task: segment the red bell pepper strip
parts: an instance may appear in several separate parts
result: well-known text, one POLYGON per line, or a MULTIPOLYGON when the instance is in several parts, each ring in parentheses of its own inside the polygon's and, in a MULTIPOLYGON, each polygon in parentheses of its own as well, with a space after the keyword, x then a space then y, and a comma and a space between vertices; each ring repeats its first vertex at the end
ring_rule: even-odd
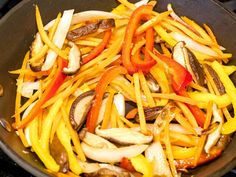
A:
POLYGON ((125 68, 128 70, 129 74, 133 74, 133 73, 137 72, 137 68, 131 63, 131 57, 132 41, 136 30, 140 22, 145 16, 150 15, 152 14, 152 10, 153 6, 149 5, 145 5, 138 7, 132 14, 129 21, 128 25, 127 25, 125 34, 123 47, 122 50, 122 62, 125 68))
POLYGON ((135 56, 131 56, 131 61, 134 66, 139 70, 141 70, 145 73, 147 73, 150 69, 150 68, 156 64, 156 61, 153 59, 151 57, 148 52, 148 50, 152 51, 154 46, 154 32, 152 28, 149 28, 146 32, 146 43, 144 53, 144 59, 141 58, 140 53, 140 49, 133 55, 135 56))
POLYGON ((124 67, 120 66, 112 66, 105 71, 98 82, 97 87, 96 85, 95 92, 96 94, 94 102, 90 111, 90 114, 88 115, 86 125, 89 132, 94 133, 99 113, 100 108, 102 103, 103 96, 105 92, 107 87, 111 81, 119 75, 122 74, 126 74, 127 72, 127 71, 124 67))
MULTIPOLYGON (((194 105, 185 104, 187 105, 187 106, 190 110, 194 116, 199 126, 202 127, 204 126, 205 120, 206 119, 205 114, 200 108, 194 105)), ((179 90, 177 93, 177 94, 182 96, 189 97, 188 93, 184 90, 179 90)))
POLYGON ((82 63, 85 64, 92 60, 93 59, 101 53, 105 48, 109 42, 109 41, 111 37, 112 33, 111 29, 110 29, 106 31, 103 38, 102 42, 97 46, 86 56, 82 59, 82 63))
POLYGON ((181 65, 174 60, 166 56, 162 55, 155 49, 153 51, 156 56, 166 64, 167 64, 171 71, 172 77, 172 86, 175 92, 179 92, 177 91, 185 89, 186 86, 192 81, 192 77, 190 73, 181 65))
POLYGON ((131 172, 135 172, 136 171, 129 159, 125 157, 124 156, 121 160, 120 165, 120 167, 127 170, 131 172))
POLYGON ((17 124, 13 124, 13 127, 17 129, 19 129, 23 128, 37 116, 42 108, 41 107, 42 105, 52 97, 53 97, 58 89, 64 81, 64 80, 66 77, 66 76, 62 71, 64 67, 67 67, 68 61, 60 57, 58 59, 58 67, 56 71, 55 75, 53 79, 49 85, 43 93, 41 97, 29 113, 21 122, 17 124))

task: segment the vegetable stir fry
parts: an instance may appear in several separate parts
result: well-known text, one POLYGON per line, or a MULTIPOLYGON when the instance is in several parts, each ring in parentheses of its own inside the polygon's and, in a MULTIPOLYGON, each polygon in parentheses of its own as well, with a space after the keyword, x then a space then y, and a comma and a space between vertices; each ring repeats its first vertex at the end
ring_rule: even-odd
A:
POLYGON ((210 27, 205 24, 202 27, 187 17, 179 17, 174 11, 170 3, 167 7, 167 11, 161 13, 154 11, 154 7, 159 5, 154 1, 142 0, 134 4, 124 0, 117 0, 121 3, 110 12, 98 11, 87 11, 75 13, 73 9, 58 14, 56 18, 44 26, 38 5, 36 8, 36 22, 38 31, 31 46, 24 59, 21 68, 9 73, 18 74, 14 117, 16 121, 13 125, 25 147, 31 148, 37 155, 49 171, 56 176, 73 176, 77 175, 90 176, 138 176, 142 175, 146 177, 157 176, 179 176, 182 172, 206 163, 218 157, 230 141, 230 134, 236 130, 236 118, 234 118, 236 109, 236 88, 228 76, 236 70, 235 66, 225 65, 233 55, 224 52, 225 48, 219 45, 210 27))

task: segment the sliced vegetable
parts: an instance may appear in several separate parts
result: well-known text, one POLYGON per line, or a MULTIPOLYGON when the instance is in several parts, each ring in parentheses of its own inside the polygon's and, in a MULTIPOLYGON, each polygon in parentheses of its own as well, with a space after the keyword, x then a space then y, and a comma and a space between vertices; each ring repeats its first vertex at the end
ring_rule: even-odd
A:
POLYGON ((79 130, 81 126, 82 126, 86 119, 86 117, 88 113, 90 108, 91 108, 92 102, 94 100, 95 96, 95 92, 94 90, 90 90, 90 91, 85 92, 79 95, 72 104, 71 106, 69 115, 71 124, 75 130, 79 130))
POLYGON ((17 123, 16 123, 12 126, 17 129, 23 128, 36 117, 40 110, 42 109, 41 106, 53 96, 56 92, 60 86, 64 81, 64 80, 66 77, 67 76, 62 73, 63 68, 67 66, 67 61, 59 57, 58 62, 58 67, 54 77, 41 97, 33 108, 27 116, 21 122, 17 123))
POLYGON ((91 111, 88 118, 87 119, 87 127, 89 132, 93 133, 95 129, 96 124, 98 119, 99 112, 102 102, 103 94, 105 93, 105 89, 114 78, 121 74, 126 74, 127 70, 123 67, 119 66, 115 66, 108 68, 103 74, 96 87, 95 92, 96 93, 95 100, 92 106, 91 111))
POLYGON ((144 5, 139 7, 131 14, 130 20, 126 28, 125 36, 124 40, 124 44, 122 50, 122 62, 125 68, 128 70, 129 74, 132 74, 136 72, 137 71, 133 64, 131 62, 130 58, 132 42, 135 31, 137 29, 138 25, 143 17, 143 16, 147 15, 151 15, 153 6, 144 5))
POLYGON ((100 162, 110 162, 108 163, 120 162, 123 157, 125 157, 129 158, 134 157, 140 154, 145 151, 145 149, 149 146, 147 145, 134 145, 123 147, 118 148, 114 149, 106 149, 108 148, 103 149, 99 148, 95 148, 84 143, 81 143, 81 146, 86 156, 91 159, 100 162))
POLYGON ((71 48, 69 54, 68 58, 69 60, 68 67, 63 68, 63 73, 67 75, 72 75, 74 74, 79 70, 80 66, 81 54, 79 48, 72 42, 67 43, 69 44, 71 48))

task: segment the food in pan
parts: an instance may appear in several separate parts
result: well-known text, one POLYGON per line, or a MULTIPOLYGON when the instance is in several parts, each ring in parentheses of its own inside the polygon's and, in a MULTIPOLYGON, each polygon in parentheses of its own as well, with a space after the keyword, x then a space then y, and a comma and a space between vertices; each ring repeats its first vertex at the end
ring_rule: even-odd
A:
POLYGON ((36 21, 38 30, 30 47, 24 58, 21 69, 9 72, 18 75, 14 117, 16 121, 13 125, 24 146, 35 152, 48 170, 57 176, 73 176, 77 175, 92 176, 177 176, 182 172, 206 163, 219 157, 230 140, 230 134, 236 130, 236 122, 234 118, 236 89, 229 76, 236 70, 235 66, 225 65, 233 55, 225 52, 225 48, 218 43, 211 28, 204 23, 203 27, 187 17, 179 17, 169 4, 165 12, 157 12, 152 9, 159 4, 155 1, 142 0, 134 4, 124 0, 117 0, 121 3, 110 12, 98 11, 87 11, 75 13, 73 9, 59 13, 56 18, 44 26, 38 5, 36 8, 36 21))

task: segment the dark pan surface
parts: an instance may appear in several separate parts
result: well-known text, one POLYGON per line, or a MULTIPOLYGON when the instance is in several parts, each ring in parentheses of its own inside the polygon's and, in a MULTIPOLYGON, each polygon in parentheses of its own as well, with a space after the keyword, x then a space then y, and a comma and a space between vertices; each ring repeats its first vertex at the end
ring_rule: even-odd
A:
MULTIPOLYGON (((36 31, 34 11, 34 4, 38 4, 40 8, 44 24, 54 18, 60 12, 66 9, 74 8, 76 12, 87 10, 97 9, 109 11, 118 4, 113 0, 43 0, 26 0, 21 3, 11 10, 0 22, 0 82, 4 87, 4 96, 0 98, 0 117, 3 117, 12 122, 11 118, 10 118, 14 111, 15 90, 16 92, 15 82, 16 76, 9 75, 8 71, 19 68, 24 55, 29 48, 31 42, 36 31)), ((158 0, 157 11, 165 11, 167 3, 171 2, 176 12, 180 15, 185 15, 195 20, 200 24, 205 23, 209 24, 212 28, 216 35, 220 44, 227 48, 227 50, 236 56, 236 38, 235 34, 236 28, 236 17, 225 10, 212 0, 158 0)), ((6 154, 12 158, 17 163, 25 169, 36 176, 48 176, 49 174, 45 170, 42 164, 36 156, 27 149, 24 148, 19 139, 14 132, 8 133, 0 125, 0 146, 6 154)), ((198 168, 190 173, 200 177, 209 176, 221 176, 231 169, 236 166, 236 151, 236 136, 234 136, 232 141, 220 158, 209 164, 198 168)), ((236 75, 234 75, 232 80, 236 81, 236 75)), ((236 64, 236 60, 232 60, 231 63, 236 64)))

